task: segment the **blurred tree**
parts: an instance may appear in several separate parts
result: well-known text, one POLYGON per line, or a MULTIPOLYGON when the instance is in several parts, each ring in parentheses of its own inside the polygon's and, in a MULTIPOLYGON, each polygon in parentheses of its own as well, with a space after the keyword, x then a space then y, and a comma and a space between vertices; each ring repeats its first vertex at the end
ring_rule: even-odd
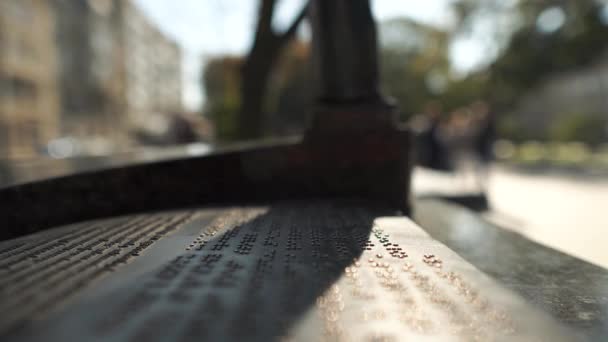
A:
POLYGON ((299 40, 293 40, 286 49, 272 76, 273 80, 270 84, 269 97, 270 104, 265 129, 273 135, 281 136, 298 134, 303 132, 307 125, 308 117, 312 109, 313 101, 312 77, 311 52, 310 44, 299 40))
POLYGON ((453 3, 458 20, 452 40, 459 35, 471 35, 477 22, 483 22, 485 29, 495 33, 491 40, 499 41, 496 58, 486 67, 479 69, 461 81, 451 84, 445 94, 445 99, 449 99, 455 93, 461 95, 468 92, 478 90, 478 96, 489 101, 494 111, 500 113, 502 130, 509 138, 520 139, 567 139, 583 141, 595 141, 598 133, 594 131, 589 123, 597 121, 593 113, 584 113, 565 115, 556 112, 549 116, 555 123, 545 125, 544 131, 536 127, 527 127, 522 118, 513 116, 515 107, 525 94, 531 94, 554 74, 569 71, 576 71, 589 66, 602 57, 608 46, 608 24, 602 15, 608 7, 605 1, 587 0, 568 1, 564 0, 525 1, 507 2, 496 0, 481 1, 469 0, 460 0, 453 3), (484 17, 498 18, 505 9, 510 17, 511 28, 502 31, 495 28, 501 25, 500 21, 484 22, 484 17))
POLYGON ((444 93, 439 98, 439 100, 448 111, 467 106, 476 101, 482 99, 487 87, 488 79, 489 76, 487 72, 480 71, 463 78, 453 78, 448 84, 444 93))
POLYGON ((238 139, 251 139, 258 138, 263 135, 265 103, 270 75, 282 50, 295 34, 299 25, 307 14, 307 4, 296 17, 291 25, 283 32, 277 32, 272 28, 272 23, 277 0, 260 0, 260 4, 256 30, 252 46, 244 61, 241 70, 241 77, 240 90, 241 98, 239 116, 238 139))
MULTIPOLYGON (((302 45, 302 43, 289 44, 295 34, 297 28, 307 13, 307 5, 303 8, 288 28, 282 33, 275 32, 271 25, 277 0, 260 0, 256 30, 251 49, 245 57, 226 56, 214 58, 207 63, 201 82, 205 91, 206 101, 204 112, 212 121, 215 127, 215 139, 220 142, 226 142, 259 138, 268 133, 278 133, 267 129, 276 130, 278 126, 278 116, 274 114, 278 109, 276 104, 280 98, 279 92, 285 87, 296 87, 291 80, 304 71, 298 71, 307 63, 302 63, 301 53, 292 52, 293 48, 281 59, 281 53, 285 47, 302 45), (293 58, 301 59, 292 63, 293 58)), ((296 94, 291 95, 295 98, 302 98, 296 94)), ((297 117, 299 112, 291 114, 297 117)))
MULTIPOLYGON (((311 72, 309 44, 298 40, 294 40, 286 46, 285 51, 274 67, 268 77, 268 82, 264 102, 264 114, 259 124, 260 130, 269 135, 278 136, 297 134, 302 132, 306 125, 308 115, 312 105, 311 72)), ((239 131, 241 118, 239 115, 242 104, 241 83, 240 73, 245 59, 238 57, 218 57, 208 62, 201 81, 207 97, 204 112, 215 125, 215 139, 219 142, 228 142, 243 139, 239 131)))
MULTIPOLYGON (((515 117, 508 117, 517 101, 553 73, 583 67, 593 62, 600 52, 608 47, 608 26, 600 18, 601 5, 593 0, 564 1, 558 0, 505 2, 498 0, 477 1, 461 0, 455 2, 457 17, 455 26, 445 30, 406 19, 394 19, 380 24, 382 86, 386 93, 396 98, 404 117, 420 111, 431 101, 440 101, 446 111, 467 105, 478 99, 489 101, 493 111, 502 115, 504 132, 523 138, 528 135, 515 117), (450 49, 455 40, 474 33, 478 21, 498 27, 490 29, 484 39, 492 41, 495 57, 464 77, 455 74, 450 56, 450 49), (511 25, 509 29, 500 29, 505 17, 511 25)), ((215 60, 208 66, 204 78, 208 104, 206 110, 215 122, 217 137, 221 140, 250 139, 268 133, 275 135, 299 133, 305 126, 307 112, 312 102, 310 84, 309 45, 298 41, 289 42, 305 13, 304 9, 284 33, 276 33, 271 27, 275 1, 262 0, 254 43, 246 58, 229 58, 222 61, 215 60)))
POLYGON ((491 86, 487 88, 487 95, 494 103, 502 108, 509 107, 524 93, 529 91, 550 74, 586 66, 600 56, 600 52, 608 48, 608 26, 603 22, 600 15, 604 5, 592 0, 565 1, 561 0, 546 0, 544 1, 520 1, 518 6, 521 18, 520 28, 515 32, 504 52, 491 66, 489 70, 491 76, 489 82, 491 86))
POLYGON ((217 141, 221 142, 237 140, 239 138, 238 125, 238 114, 241 103, 239 90, 240 88, 240 76, 239 72, 243 63, 243 59, 239 57, 221 57, 208 61, 201 81, 207 98, 204 110, 205 115, 214 123, 214 134, 217 141))
POLYGON ((409 19, 401 18, 387 21, 381 24, 381 60, 382 84, 388 94, 396 99, 401 110, 403 119, 407 119, 410 115, 421 112, 429 102, 440 102, 443 108, 449 111, 470 104, 479 99, 484 92, 487 83, 488 75, 483 69, 464 78, 455 76, 449 54, 450 43, 454 38, 456 31, 449 32, 433 26, 427 25, 409 19))
POLYGON ((608 127, 608 118, 604 115, 590 115, 587 113, 564 113, 556 118, 549 129, 549 136, 550 140, 567 142, 572 141, 577 141, 586 143, 592 146, 598 145, 604 141, 606 132, 604 127, 608 127))
POLYGON ((385 22, 380 25, 381 46, 380 50, 381 80, 385 92, 396 99, 402 113, 402 119, 423 109, 427 102, 437 99, 445 91, 450 81, 450 65, 447 52, 449 35, 445 32, 429 25, 425 25, 409 19, 401 18, 385 22))

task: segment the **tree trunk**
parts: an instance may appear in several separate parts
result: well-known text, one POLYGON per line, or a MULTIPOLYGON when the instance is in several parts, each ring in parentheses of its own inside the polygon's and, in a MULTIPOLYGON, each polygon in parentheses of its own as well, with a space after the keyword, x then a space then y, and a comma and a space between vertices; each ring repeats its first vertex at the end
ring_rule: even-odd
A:
POLYGON ((271 26, 276 0, 261 0, 255 37, 251 49, 241 70, 241 78, 240 95, 241 101, 239 114, 238 133, 238 138, 242 140, 256 139, 262 137, 264 125, 264 108, 270 75, 282 49, 294 35, 299 24, 306 16, 308 5, 304 7, 289 28, 281 34, 274 33, 271 26))
POLYGON ((263 51, 262 53, 250 56, 245 62, 241 71, 241 104, 239 116, 239 139, 245 140, 258 138, 263 135, 264 122, 265 102, 267 91, 269 86, 268 82, 277 52, 273 51, 263 51))

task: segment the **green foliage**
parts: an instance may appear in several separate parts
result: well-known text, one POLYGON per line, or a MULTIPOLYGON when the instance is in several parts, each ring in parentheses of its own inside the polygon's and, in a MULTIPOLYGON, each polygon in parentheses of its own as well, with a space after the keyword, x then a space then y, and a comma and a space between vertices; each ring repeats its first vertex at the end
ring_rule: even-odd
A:
MULTIPOLYGON (((606 140, 606 116, 584 113, 548 113, 545 120, 550 121, 544 127, 528 126, 526 122, 534 120, 526 120, 513 114, 514 107, 523 96, 532 92, 552 75, 580 69, 590 65, 596 61, 608 47, 608 25, 602 21, 600 14, 604 4, 593 0, 564 1, 558 0, 546 0, 544 1, 520 1, 511 15, 518 16, 518 26, 497 58, 487 69, 480 71, 464 80, 464 89, 459 89, 463 84, 454 83, 443 98, 448 106, 459 104, 449 98, 451 93, 459 94, 459 98, 464 99, 475 94, 489 102, 495 113, 499 114, 499 135, 517 141, 533 139, 565 141, 578 141, 595 144, 606 140), (561 9, 565 15, 563 25, 552 32, 543 32, 538 25, 538 18, 549 9, 561 9), (470 78, 478 78, 475 86, 470 86, 470 78)), ((462 26, 470 26, 473 17, 483 3, 470 0, 461 0, 456 3, 462 26)))
POLYGON ((580 0, 568 2, 553 0, 551 1, 521 1, 519 7, 520 14, 523 20, 520 28, 514 33, 506 49, 490 67, 489 96, 494 103, 504 108, 510 106, 524 93, 530 90, 552 73, 560 72, 585 66, 594 61, 608 45, 608 26, 601 22, 600 16, 601 6, 594 0, 580 0), (553 6, 560 6, 566 12, 566 19, 564 25, 555 32, 545 33, 538 30, 537 25, 537 19, 542 12, 553 6))
MULTIPOLYGON (((450 44, 459 35, 470 33, 475 21, 494 10, 504 8, 500 0, 484 1, 460 0, 455 2, 458 26, 450 32, 407 19, 394 19, 380 24, 380 63, 383 92, 396 99, 405 120, 410 115, 421 112, 429 102, 440 102, 445 113, 468 105, 477 100, 487 100, 493 113, 498 114, 498 128, 501 135, 517 141, 532 139, 578 140, 595 144, 605 137, 605 123, 600 116, 578 114, 566 115, 555 115, 556 121, 543 132, 535 131, 515 115, 511 115, 517 102, 554 73, 585 67, 594 61, 600 52, 608 48, 608 26, 600 21, 600 5, 594 0, 565 1, 561 0, 519 1, 511 14, 520 18, 513 34, 503 36, 504 44, 496 60, 487 67, 463 78, 454 77, 448 51, 450 44), (562 27, 551 33, 538 31, 537 24, 538 16, 551 6, 561 6, 567 16, 562 27)), ((314 93, 310 82, 309 45, 295 41, 287 49, 273 70, 264 103, 265 114, 263 127, 266 135, 280 135, 300 132, 304 129, 314 93)), ((205 112, 215 123, 217 138, 222 141, 238 139, 238 112, 241 102, 239 93, 242 58, 222 57, 209 62, 203 80, 207 101, 205 112)))
POLYGON ((234 140, 238 138, 238 113, 240 106, 240 96, 239 92, 240 82, 240 70, 243 60, 237 57, 222 57, 211 60, 207 65, 202 80, 203 85, 206 93, 207 99, 204 110, 204 115, 208 116, 214 124, 216 140, 220 142, 234 140))
POLYGON ((448 34, 431 26, 425 25, 406 19, 396 19, 381 24, 380 31, 384 40, 380 50, 381 79, 384 92, 396 99, 405 118, 410 115, 421 111, 428 102, 435 100, 444 92, 450 81, 450 66, 447 54, 448 40, 448 34))
POLYGON ((482 72, 468 76, 468 77, 451 81, 445 91, 441 96, 440 99, 446 109, 452 109, 464 107, 469 105, 480 98, 484 98, 485 92, 487 88, 487 79, 488 75, 482 72))
MULTIPOLYGON (((312 91, 309 80, 311 73, 309 69, 309 45, 295 40, 289 46, 272 72, 269 83, 264 105, 266 113, 263 124, 265 136, 273 136, 299 133, 304 129, 312 100, 312 91)), ((226 56, 213 59, 206 65, 204 74, 201 80, 207 98, 203 114, 211 119, 215 127, 215 137, 218 142, 228 142, 240 140, 239 126, 241 99, 240 86, 243 58, 226 56)))
POLYGON ((531 135, 512 114, 500 116, 497 127, 498 135, 503 138, 519 143, 531 139, 531 135))
POLYGON ((577 141, 586 143, 595 146, 606 140, 606 131, 608 128, 608 120, 605 116, 599 115, 593 115, 581 113, 569 113, 560 116, 554 121, 549 130, 549 136, 551 140, 566 142, 571 141, 577 141))

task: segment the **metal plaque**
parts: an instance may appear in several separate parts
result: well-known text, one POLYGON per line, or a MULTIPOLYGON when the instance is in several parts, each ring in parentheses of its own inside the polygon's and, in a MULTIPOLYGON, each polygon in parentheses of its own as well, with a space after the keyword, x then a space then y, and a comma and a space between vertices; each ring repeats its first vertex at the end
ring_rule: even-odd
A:
POLYGON ((284 202, 266 207, 243 207, 141 215, 85 223, 57 229, 0 244, 0 336, 17 341, 59 341, 76 340, 99 341, 266 341, 270 340, 319 341, 482 340, 562 341, 574 339, 570 332, 511 292, 498 285, 406 218, 368 202, 340 201, 284 202))

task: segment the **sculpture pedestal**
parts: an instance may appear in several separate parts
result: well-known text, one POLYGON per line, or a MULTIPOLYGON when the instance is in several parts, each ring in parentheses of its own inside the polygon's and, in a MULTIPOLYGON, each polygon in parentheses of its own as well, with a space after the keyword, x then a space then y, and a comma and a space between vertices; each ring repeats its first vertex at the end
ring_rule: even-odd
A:
POLYGON ((314 113, 310 128, 306 133, 303 142, 303 147, 313 159, 311 164, 317 172, 312 177, 328 184, 343 195, 350 195, 387 201, 392 205, 402 210, 404 214, 409 215, 411 211, 410 198, 410 183, 412 164, 411 151, 412 139, 409 131, 396 125, 396 112, 394 107, 385 103, 380 102, 371 104, 327 105, 318 106, 314 113))

